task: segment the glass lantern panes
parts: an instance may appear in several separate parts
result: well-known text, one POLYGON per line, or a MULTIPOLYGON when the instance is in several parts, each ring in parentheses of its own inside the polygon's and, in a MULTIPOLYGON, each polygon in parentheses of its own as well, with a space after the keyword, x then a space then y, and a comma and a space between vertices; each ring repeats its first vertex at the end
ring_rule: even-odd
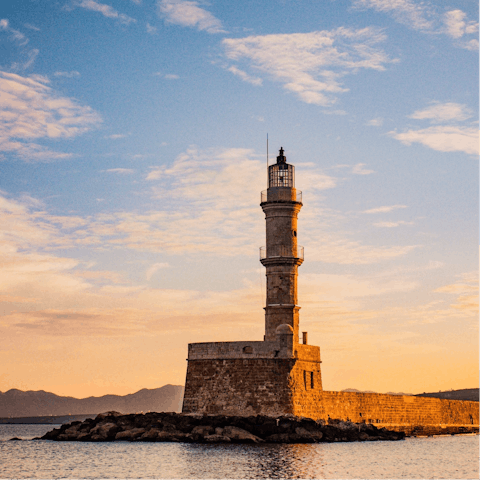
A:
POLYGON ((279 163, 269 166, 269 187, 294 187, 294 166, 286 163, 279 163))

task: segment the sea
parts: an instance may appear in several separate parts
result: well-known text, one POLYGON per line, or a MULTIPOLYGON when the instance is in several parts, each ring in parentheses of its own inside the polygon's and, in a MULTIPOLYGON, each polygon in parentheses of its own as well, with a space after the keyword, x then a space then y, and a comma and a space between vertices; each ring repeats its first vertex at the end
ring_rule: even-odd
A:
POLYGON ((29 478, 42 479, 66 478, 71 479, 125 479, 129 478, 148 479, 152 478, 185 479, 268 479, 272 478, 299 479, 479 479, 479 435, 436 436, 421 438, 408 438, 402 441, 390 442, 385 441, 367 442, 304 444, 300 445, 274 444, 256 445, 222 444, 213 445, 178 443, 139 443, 121 442, 99 443, 61 442, 34 440, 57 425, 0 425, 0 478, 23 479, 29 478), (14 437, 22 441, 9 441, 14 437))

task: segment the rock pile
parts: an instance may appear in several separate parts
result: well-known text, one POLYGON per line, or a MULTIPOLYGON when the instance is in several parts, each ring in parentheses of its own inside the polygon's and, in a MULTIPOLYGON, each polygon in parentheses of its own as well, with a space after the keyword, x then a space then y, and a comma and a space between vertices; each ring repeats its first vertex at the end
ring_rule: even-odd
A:
POLYGON ((168 413, 153 413, 124 415, 117 412, 100 413, 95 419, 87 419, 83 422, 76 421, 64 425, 45 434, 41 439, 59 441, 85 441, 94 442, 117 441, 213 443, 306 443, 393 440, 404 439, 405 433, 388 431, 384 428, 378 430, 374 425, 364 423, 358 424, 333 420, 328 423, 291 415, 276 417, 260 416, 241 417, 237 416, 199 415, 168 413))

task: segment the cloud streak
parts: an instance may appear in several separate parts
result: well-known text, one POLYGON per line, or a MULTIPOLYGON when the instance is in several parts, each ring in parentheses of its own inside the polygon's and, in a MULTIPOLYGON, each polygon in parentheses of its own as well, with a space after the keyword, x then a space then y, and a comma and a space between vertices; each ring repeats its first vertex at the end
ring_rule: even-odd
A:
POLYGON ((451 102, 444 103, 434 102, 432 105, 424 109, 416 111, 408 117, 417 120, 426 120, 434 125, 426 128, 415 129, 413 128, 403 132, 392 131, 388 132, 389 135, 407 145, 418 143, 435 150, 445 152, 461 152, 472 155, 478 155, 479 149, 479 137, 478 128, 470 125, 460 125, 459 123, 468 119, 473 116, 471 110, 464 105, 451 102), (441 123, 454 123, 449 125, 435 125, 441 123))
POLYGON ((205 31, 212 34, 221 33, 226 33, 222 26, 222 22, 209 12, 199 6, 199 2, 195 1, 181 0, 159 0, 157 3, 159 17, 164 18, 167 23, 196 28, 201 31, 205 31))
POLYGON ((385 13, 393 17, 397 22, 406 26, 414 30, 429 34, 443 34, 455 40, 454 45, 469 50, 477 50, 479 43, 477 38, 464 40, 463 38, 468 35, 474 35, 478 30, 478 22, 468 20, 464 11, 457 9, 448 11, 443 13, 439 11, 438 6, 433 3, 423 1, 421 2, 416 2, 412 0, 353 0, 352 7, 361 10, 372 9, 381 13, 385 13))
POLYGON ((122 13, 120 13, 112 7, 110 5, 99 3, 93 0, 80 0, 75 2, 74 1, 74 6, 82 8, 88 10, 100 13, 107 18, 111 18, 116 20, 120 23, 126 25, 136 22, 137 20, 122 13))
POLYGON ((244 68, 249 68, 283 84, 284 89, 297 95, 303 102, 323 106, 332 106, 336 101, 338 95, 349 91, 340 81, 344 76, 355 73, 363 69, 379 71, 385 70, 387 64, 394 62, 378 45, 387 38, 380 30, 373 28, 357 29, 339 28, 334 30, 305 33, 253 36, 237 39, 228 38, 222 41, 225 55, 230 61, 243 63, 246 67, 241 69, 236 66, 230 67, 231 72, 252 83, 251 78, 244 68))
POLYGON ((0 108, 0 151, 4 153, 11 153, 26 161, 46 161, 68 157, 68 154, 53 151, 42 145, 37 144, 33 140, 42 139, 63 139, 75 137, 99 125, 102 119, 91 107, 79 105, 75 100, 57 95, 52 89, 40 81, 5 72, 0 72, 0 90, 2 97, 0 108))
POLYGON ((394 131, 388 132, 392 137, 400 141, 406 145, 411 145, 414 143, 418 143, 437 151, 446 152, 461 152, 472 155, 478 155, 479 151, 479 133, 477 128, 473 127, 441 126, 437 126, 416 130, 411 129, 401 133, 394 131))

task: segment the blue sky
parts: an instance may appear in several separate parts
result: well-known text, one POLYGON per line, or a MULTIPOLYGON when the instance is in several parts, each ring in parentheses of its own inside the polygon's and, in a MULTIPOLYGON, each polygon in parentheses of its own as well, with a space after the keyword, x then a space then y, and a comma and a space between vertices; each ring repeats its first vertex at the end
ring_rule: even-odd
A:
POLYGON ((269 134, 271 161, 281 145, 296 168, 296 187, 303 191, 304 205, 299 218, 299 243, 305 246, 305 261, 298 274, 301 329, 310 331, 309 341, 322 347, 324 389, 360 388, 381 391, 423 391, 478 386, 478 6, 472 1, 354 0, 237 2, 163 0, 59 1, 23 0, 0 5, 0 174, 1 256, 0 388, 43 389, 69 395, 124 393, 184 381, 187 342, 262 339, 265 273, 258 261, 258 247, 264 244, 264 216, 258 204, 260 191, 266 187, 266 138, 269 134))

